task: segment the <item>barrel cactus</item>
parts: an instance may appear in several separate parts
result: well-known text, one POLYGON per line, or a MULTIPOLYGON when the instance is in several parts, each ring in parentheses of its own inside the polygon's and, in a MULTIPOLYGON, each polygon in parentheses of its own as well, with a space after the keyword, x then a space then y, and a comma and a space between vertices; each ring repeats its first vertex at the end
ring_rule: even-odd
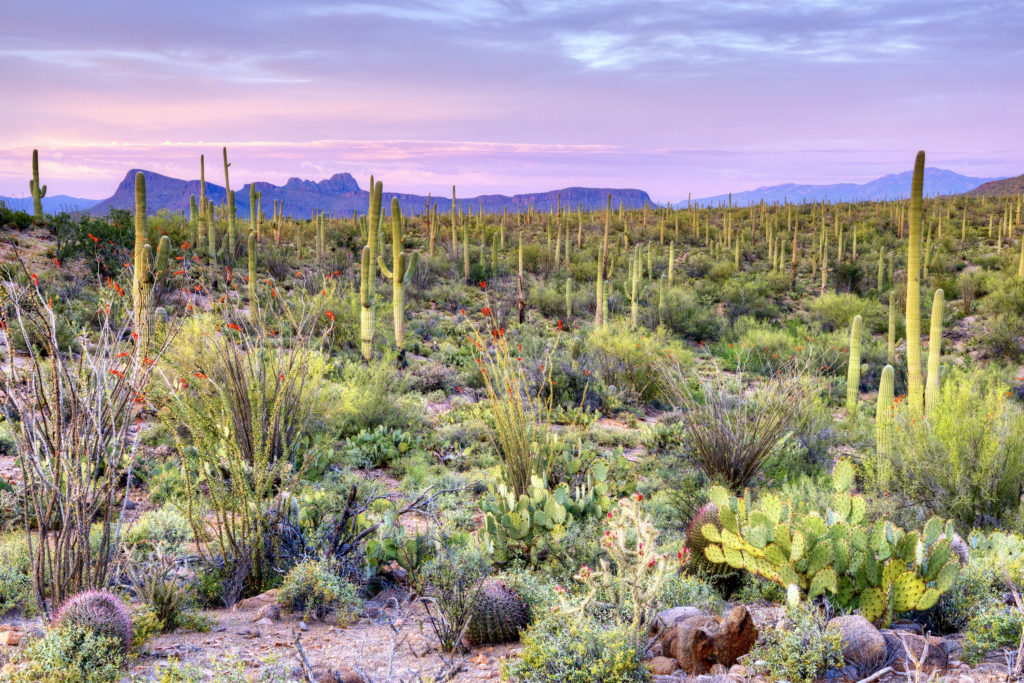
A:
POLYGON ((506 582, 495 578, 488 578, 483 581, 473 601, 470 620, 466 630, 466 638, 470 645, 496 644, 517 641, 520 633, 531 621, 530 608, 506 582))
POLYGON ((709 524, 721 531, 721 525, 718 514, 718 510, 713 503, 709 502, 699 509, 689 523, 686 533, 686 546, 690 553, 691 561, 694 568, 706 574, 721 574, 730 571, 728 565, 709 561, 704 551, 710 543, 702 531, 702 527, 709 524))
POLYGON ((108 591, 99 590, 82 592, 68 598, 61 607, 54 620, 55 627, 75 627, 92 631, 122 642, 126 651, 131 645, 133 629, 131 619, 126 608, 118 598, 108 591))

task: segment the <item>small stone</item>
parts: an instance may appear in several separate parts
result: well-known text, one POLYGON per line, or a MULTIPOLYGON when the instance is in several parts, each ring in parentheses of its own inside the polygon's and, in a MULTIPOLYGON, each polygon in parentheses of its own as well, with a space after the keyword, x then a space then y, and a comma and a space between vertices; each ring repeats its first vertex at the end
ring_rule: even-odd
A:
POLYGON ((309 630, 308 626, 304 621, 300 621, 298 625, 299 630, 304 632, 309 630))
POLYGON ((18 646, 21 639, 21 635, 18 631, 8 630, 6 631, 0 632, 0 645, 14 647, 18 646))
POLYGON ((731 675, 737 675, 742 677, 746 677, 747 673, 746 667, 740 664, 736 664, 731 667, 730 668, 728 673, 731 675))
POLYGON ((274 623, 271 619, 264 617, 255 622, 257 625, 266 626, 270 626, 274 623))
POLYGON ((648 667, 654 675, 669 675, 679 669, 677 661, 672 658, 661 656, 656 656, 647 662, 648 667))

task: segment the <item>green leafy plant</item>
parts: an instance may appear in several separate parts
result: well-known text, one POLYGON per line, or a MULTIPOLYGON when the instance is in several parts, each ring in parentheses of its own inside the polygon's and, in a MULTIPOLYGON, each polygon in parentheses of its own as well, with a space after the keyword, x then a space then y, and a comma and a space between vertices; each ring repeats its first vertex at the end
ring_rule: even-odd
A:
POLYGON ((818 609, 812 606, 800 605, 788 608, 782 627, 767 629, 746 658, 751 662, 764 662, 756 669, 769 675, 772 680, 788 680, 797 683, 812 683, 820 679, 828 670, 841 666, 843 662, 841 633, 826 628, 827 621, 818 609))
POLYGON ((969 620, 964 641, 964 661, 974 665, 989 652, 1002 647, 1015 648, 1020 644, 1024 625, 1024 613, 1011 607, 991 602, 976 611, 973 617, 969 620))
POLYGON ((278 603, 288 611, 302 613, 305 619, 312 617, 323 620, 328 613, 340 606, 344 606, 346 613, 358 602, 352 586, 336 575, 326 561, 306 561, 295 566, 285 576, 278 591, 278 603))
POLYGON ((52 628, 44 637, 29 643, 6 680, 12 683, 112 683, 123 678, 127 657, 121 639, 87 628, 75 626, 52 628))
POLYGON ((710 543, 704 550, 707 559, 764 577, 786 587, 790 605, 825 594, 840 610, 858 609, 871 622, 887 626, 895 613, 930 609, 955 582, 961 566, 951 547, 954 531, 953 524, 933 517, 921 532, 907 532, 883 519, 870 526, 865 522, 866 502, 863 496, 851 493, 855 470, 846 459, 837 464, 834 474, 835 493, 829 511, 808 510, 771 492, 752 502, 749 491, 739 499, 720 486, 711 490, 711 500, 718 509, 721 529, 709 523, 701 528, 710 543))

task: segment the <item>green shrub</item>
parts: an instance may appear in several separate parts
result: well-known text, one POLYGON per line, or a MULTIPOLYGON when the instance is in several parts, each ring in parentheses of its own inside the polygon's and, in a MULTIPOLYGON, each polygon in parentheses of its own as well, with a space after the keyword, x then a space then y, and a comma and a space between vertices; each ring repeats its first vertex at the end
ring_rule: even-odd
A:
POLYGON ((966 626, 979 607, 991 602, 995 594, 993 590, 993 577, 991 569, 973 563, 962 570, 952 588, 941 596, 937 604, 930 610, 914 618, 922 622, 931 633, 941 635, 959 632, 966 626))
POLYGON ((70 626, 51 629, 44 637, 32 642, 25 648, 14 671, 7 680, 11 683, 112 683, 121 679, 127 662, 122 640, 87 628, 70 626))
POLYGON ((19 609, 23 611, 32 611, 34 607, 34 599, 31 578, 28 573, 19 568, 3 563, 0 567, 0 617, 15 609, 19 609))
POLYGON ((592 331, 586 346, 587 367, 601 378, 605 385, 630 388, 645 403, 668 401, 658 370, 659 364, 668 354, 685 367, 693 365, 693 354, 677 342, 671 341, 663 331, 651 332, 631 330, 625 322, 615 322, 592 331))
POLYGON ((816 320, 824 331, 847 330, 856 314, 862 316, 864 327, 874 333, 885 333, 888 325, 888 312, 877 300, 863 298, 851 293, 838 293, 826 292, 810 303, 812 318, 816 320))
POLYGON ((723 320, 715 314, 714 309, 701 303, 693 292, 676 287, 671 287, 665 292, 664 303, 660 315, 661 323, 675 334, 685 339, 697 342, 709 342, 717 340, 722 331, 723 320))
POLYGON ((305 561, 292 568, 284 578, 279 588, 278 602, 286 611, 299 612, 307 619, 311 616, 323 620, 330 611, 337 609, 347 615, 357 607, 360 601, 355 588, 352 584, 339 578, 325 561, 305 561))
POLYGON ((943 378, 937 406, 930 408, 923 419, 912 419, 906 410, 898 411, 894 426, 893 447, 874 470, 874 478, 880 488, 892 487, 913 502, 922 506, 930 513, 953 518, 961 529, 999 525, 1019 528, 1022 520, 1022 495, 1024 491, 1024 415, 1020 405, 1008 395, 1008 386, 994 373, 954 369, 943 378), (885 480, 891 471, 892 483, 885 480))
POLYGON ((693 606, 710 613, 720 612, 723 602, 722 598, 710 583, 698 577, 680 573, 675 573, 667 579, 660 589, 656 599, 657 609, 665 609, 678 606, 693 606))
POLYGON ((130 529, 126 535, 125 540, 128 545, 137 545, 148 548, 176 549, 192 540, 193 532, 187 518, 174 504, 167 504, 161 508, 144 513, 130 529))
POLYGON ((758 670, 769 675, 774 680, 786 679, 795 683, 812 683, 817 680, 828 670, 841 666, 843 662, 841 634, 836 630, 826 630, 827 621, 816 607, 805 605, 788 609, 784 625, 776 628, 766 629, 747 657, 750 662, 762 661, 766 663, 758 670))
POLYGON ((639 683, 649 680, 649 672, 639 656, 631 630, 627 625, 614 622, 603 623, 589 616, 583 616, 567 622, 559 612, 551 612, 528 629, 522 636, 523 646, 518 659, 501 664, 503 680, 519 683, 639 683))
POLYGON ((1024 615, 1011 607, 992 602, 979 611, 975 610, 975 614, 969 621, 964 641, 964 661, 974 665, 990 651, 1003 647, 1014 649, 1019 645, 1024 627, 1024 615))
POLYGON ((461 647, 461 638, 472 615, 473 605, 481 586, 481 582, 489 570, 487 559, 475 548, 458 545, 452 547, 442 544, 442 552, 425 564, 421 573, 419 591, 428 598, 439 614, 431 623, 441 651, 449 652, 461 647))
POLYGON ((409 394, 409 380, 395 371, 395 359, 386 357, 366 364, 359 362, 349 362, 344 366, 341 383, 328 384, 321 395, 321 403, 324 407, 326 428, 341 439, 356 435, 363 430, 372 430, 380 426, 402 429, 419 427, 423 420, 420 400, 414 395, 409 394))

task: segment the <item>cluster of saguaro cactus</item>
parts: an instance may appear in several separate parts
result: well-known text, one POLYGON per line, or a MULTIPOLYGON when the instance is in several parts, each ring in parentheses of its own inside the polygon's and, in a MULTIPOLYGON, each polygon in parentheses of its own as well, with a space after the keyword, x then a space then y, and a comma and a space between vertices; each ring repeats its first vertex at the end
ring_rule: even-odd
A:
POLYGON ((709 542, 704 551, 708 560, 745 570, 786 587, 791 604, 827 593, 834 605, 844 611, 856 609, 876 625, 888 625, 896 612, 930 609, 953 585, 960 572, 960 564, 950 545, 955 536, 953 523, 931 518, 922 531, 906 531, 883 519, 869 526, 865 521, 866 500, 851 491, 855 473, 849 461, 841 460, 834 471, 835 491, 831 508, 824 515, 797 500, 784 500, 771 492, 753 503, 748 492, 739 499, 722 487, 713 487, 710 498, 717 508, 721 528, 709 522, 700 529, 709 542))
POLYGON ((360 311, 360 329, 361 351, 363 358, 368 361, 372 358, 375 318, 374 312, 375 294, 377 239, 377 229, 380 219, 382 196, 382 181, 376 181, 375 185, 371 177, 369 204, 369 211, 367 217, 367 243, 363 248, 361 254, 360 311))
POLYGON ((418 252, 414 252, 410 255, 403 251, 402 216, 398 198, 392 198, 391 210, 392 232, 392 269, 389 270, 382 257, 378 257, 378 264, 383 274, 392 281, 393 289, 393 312, 395 343, 398 350, 402 352, 404 348, 404 339, 405 289, 415 269, 418 257, 418 252))
POLYGON ((153 309, 152 295, 154 286, 166 273, 170 249, 170 239, 165 235, 161 238, 154 261, 147 225, 146 184, 144 174, 138 171, 135 178, 135 219, 133 287, 134 321, 137 338, 137 349, 140 362, 146 358, 152 333, 153 309))
POLYGON ((39 180, 38 151, 34 149, 32 157, 32 177, 29 182, 30 191, 33 199, 34 219, 38 222, 42 222, 44 215, 41 201, 46 195, 47 189, 47 185, 41 185, 39 180))

